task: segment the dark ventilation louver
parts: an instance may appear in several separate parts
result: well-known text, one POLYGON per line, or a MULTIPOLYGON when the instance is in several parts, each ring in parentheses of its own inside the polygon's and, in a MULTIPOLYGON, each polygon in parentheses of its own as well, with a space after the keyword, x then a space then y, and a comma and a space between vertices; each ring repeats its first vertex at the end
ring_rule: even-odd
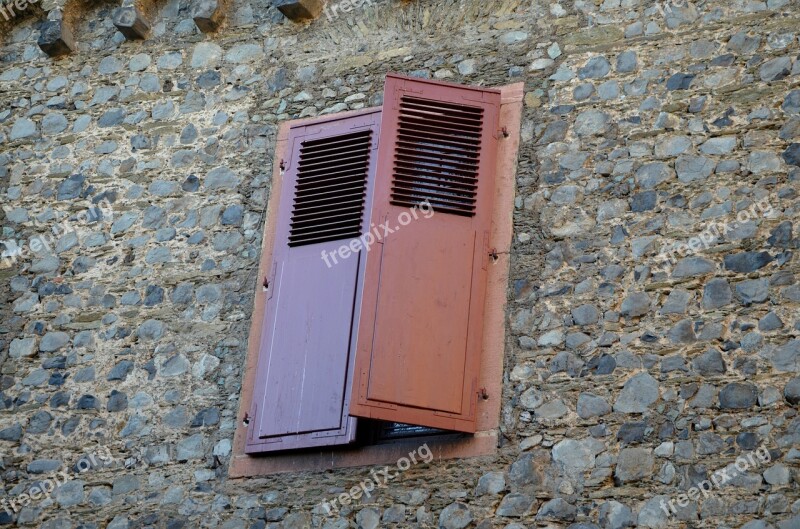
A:
POLYGON ((297 181, 289 240, 289 246, 299 246, 335 240, 356 238, 361 235, 368 171, 370 160, 372 130, 302 142, 297 175, 297 181))
POLYGON ((412 207, 426 201, 437 211, 466 216, 475 216, 481 141, 483 130, 483 108, 403 96, 400 103, 397 140, 394 161, 391 204, 412 207))

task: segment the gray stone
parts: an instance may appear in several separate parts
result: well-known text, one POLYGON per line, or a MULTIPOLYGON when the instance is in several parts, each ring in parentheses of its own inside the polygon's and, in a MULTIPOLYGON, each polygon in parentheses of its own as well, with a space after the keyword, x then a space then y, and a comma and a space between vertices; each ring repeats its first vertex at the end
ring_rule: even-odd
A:
POLYGON ((174 70, 178 68, 183 62, 182 56, 180 52, 167 52, 158 58, 157 63, 156 63, 159 70, 174 70))
POLYGON ((67 129, 69 123, 67 119, 63 114, 57 113, 49 113, 42 120, 41 126, 43 135, 55 135, 60 133, 67 129))
POLYGON ((134 362, 127 360, 123 360, 118 363, 112 368, 107 377, 108 381, 126 380, 128 375, 132 370, 134 366, 134 362))
POLYGON ((649 407, 657 401, 659 397, 659 383, 651 376, 647 372, 637 374, 628 380, 624 385, 614 405, 614 411, 624 413, 643 413, 649 409, 649 407))
POLYGON ((194 428, 197 427, 213 426, 219 424, 220 418, 219 410, 216 408, 207 408, 200 411, 195 417, 191 423, 190 426, 194 428))
POLYGON ((607 75, 611 71, 611 66, 609 62, 605 57, 600 56, 590 59, 584 66, 578 70, 578 75, 580 79, 591 79, 601 78, 607 75))
POLYGON ((695 79, 696 75, 692 74, 678 73, 671 76, 667 81, 667 90, 673 91, 680 90, 688 90, 693 80, 695 79))
POLYGON ((675 314, 686 314, 688 303, 691 298, 692 294, 685 290, 676 289, 671 291, 667 299, 659 312, 664 315, 675 314))
POLYGON ((794 378, 789 381, 786 385, 784 389, 784 397, 790 405, 796 405, 800 404, 800 378, 794 378))
POLYGON ((223 211, 221 219, 221 225, 228 225, 237 226, 241 225, 242 220, 244 211, 242 206, 238 204, 233 205, 229 206, 223 211))
POLYGON ((49 428, 53 418, 48 412, 41 410, 31 416, 26 429, 26 433, 31 434, 41 434, 47 432, 49 428))
POLYGON ((59 350, 69 344, 70 338, 68 334, 64 332, 49 332, 41 339, 39 346, 39 350, 43 352, 54 352, 59 350))
POLYGON ((599 522, 603 529, 622 529, 635 526, 635 520, 631 509, 625 505, 614 500, 610 500, 602 504, 598 510, 599 522))
POLYGON ((40 34, 37 43, 41 50, 51 57, 55 58, 70 54, 76 47, 75 41, 69 24, 67 24, 62 20, 45 20, 40 29, 40 34))
POLYGON ((722 374, 726 373, 726 365, 720 352, 715 349, 711 349, 695 358, 692 362, 693 369, 699 374, 706 377, 722 374))
POLYGON ((642 166, 636 171, 635 178, 638 186, 644 189, 654 189, 663 183, 673 179, 675 175, 674 171, 666 164, 662 162, 648 163, 642 166))
POLYGON ((719 137, 711 138, 700 146, 700 151, 709 155, 726 155, 731 153, 737 148, 737 140, 735 136, 723 136, 719 137))
POLYGON ((154 319, 150 319, 143 322, 139 327, 137 331, 137 336, 144 341, 158 341, 163 335, 165 330, 165 326, 163 322, 154 319))
POLYGON ((744 281, 737 284, 735 288, 735 296, 740 302, 746 305, 765 302, 769 297, 769 288, 768 279, 763 278, 760 279, 744 281))
POLYGON ((749 409, 756 405, 758 396, 758 391, 755 385, 748 383, 742 383, 734 382, 726 385, 719 393, 719 401, 721 409, 749 409))
POLYGON ((714 262, 701 257, 687 257, 680 260, 675 267, 673 271, 672 276, 676 278, 695 277, 708 274, 714 272, 717 268, 714 262))
POLYGON ((760 174, 778 171, 782 165, 780 157, 775 153, 771 151, 756 151, 750 153, 748 160, 748 167, 750 171, 756 174, 760 174))
POLYGON ((568 521, 574 521, 576 516, 577 511, 576 507, 562 498, 555 498, 544 503, 537 512, 536 519, 543 521, 551 520, 568 521))
POLYGON ((700 180, 704 180, 713 173, 716 163, 711 159, 701 156, 686 155, 688 156, 680 156, 676 162, 676 171, 679 180, 684 183, 688 183, 700 180))
POLYGON ((732 302, 733 297, 731 289, 727 280, 723 278, 713 278, 708 282, 704 288, 702 303, 704 309, 711 310, 717 309, 725 306, 732 302))
POLYGON ((117 29, 122 33, 127 40, 133 40, 144 39, 147 35, 150 29, 150 23, 144 14, 137 5, 124 5, 115 9, 112 13, 112 20, 117 29))
POLYGON ((576 325, 591 325, 597 323, 599 319, 599 312, 595 306, 591 305, 582 305, 572 310, 572 316, 576 325))
POLYGON ((81 410, 98 409, 100 408, 100 404, 98 400, 95 396, 91 395, 82 395, 79 399, 77 403, 77 409, 81 410))
POLYGON ((769 82, 784 79, 790 75, 792 67, 792 61, 790 57, 784 56, 767 61, 760 67, 759 74, 762 81, 769 82))
POLYGON ((623 448, 620 452, 618 457, 614 475, 616 482, 620 484, 636 481, 652 477, 655 460, 651 450, 644 448, 623 448))
POLYGON ((21 439, 23 432, 22 428, 20 424, 14 424, 14 425, 0 430, 0 441, 4 441, 17 442, 21 439))
POLYGON ((196 434, 179 441, 176 447, 176 456, 178 461, 184 461, 197 459, 201 459, 204 455, 205 450, 204 445, 204 438, 203 434, 196 434))
POLYGON ((538 418, 543 419, 558 419, 568 414, 569 410, 562 400, 556 399, 546 403, 537 408, 534 415, 538 418))
POLYGON ((693 343, 696 339, 694 328, 694 322, 690 319, 685 319, 678 322, 672 327, 671 327, 667 333, 667 337, 671 343, 680 344, 686 344, 693 343))
MULTIPOLYGON (((497 508, 496 513, 498 516, 511 517, 522 517, 530 510, 533 505, 533 499, 529 496, 525 494, 515 493, 510 493, 504 497, 497 508)), ((440 527, 443 526, 440 520, 440 527)), ((461 525, 458 527, 467 527, 461 525)))
POLYGON ((50 459, 39 459, 31 462, 27 465, 28 472, 34 474, 41 474, 54 472, 62 467, 62 461, 50 459))
POLYGON ((621 217, 625 212, 629 211, 630 207, 627 201, 620 199, 614 199, 601 203, 597 209, 597 221, 601 222, 621 217))
POLYGON ((639 511, 637 519, 638 527, 653 529, 666 529, 670 524, 670 518, 665 515, 662 505, 667 504, 675 498, 663 496, 656 496, 646 501, 639 511))
POLYGON ((595 454, 585 441, 579 441, 572 439, 565 439, 557 443, 552 450, 552 456, 554 461, 562 465, 568 472, 577 471, 579 472, 590 469, 595 465, 595 454))
POLYGON ((600 99, 607 101, 613 100, 617 99, 620 95, 620 87, 618 82, 614 81, 608 81, 601 84, 597 87, 597 93, 600 99))
POLYGON ((206 189, 210 191, 226 189, 233 189, 237 187, 240 179, 228 168, 223 166, 211 170, 207 175, 204 184, 206 189))
POLYGON ((752 37, 748 35, 746 31, 742 30, 732 36, 728 42, 727 47, 732 51, 741 55, 748 55, 753 53, 759 48, 761 41, 761 37, 757 35, 752 37))
POLYGON ((792 140, 800 137, 800 118, 796 117, 791 117, 782 127, 779 133, 779 137, 784 140, 792 140))
POLYGON ((503 472, 493 471, 495 472, 488 472, 479 478, 476 490, 476 496, 480 496, 488 494, 498 494, 504 490, 506 485, 504 474, 503 472))
POLYGON ((763 473, 764 480, 769 484, 775 486, 784 486, 790 484, 792 480, 792 474, 789 468, 779 463, 777 463, 766 470, 763 473))
POLYGON ((800 167, 800 143, 791 143, 787 148, 782 155, 783 159, 787 164, 800 167))
POLYGON ((656 207, 658 198, 656 191, 643 191, 645 192, 638 193, 632 196, 630 202, 630 209, 632 212, 639 213, 652 210, 656 207))
POLYGON ((582 101, 590 98, 595 92, 595 88, 593 84, 589 83, 579 84, 574 90, 573 93, 573 98, 577 101, 582 101))
POLYGON ((439 529, 463 529, 470 525, 473 519, 471 512, 468 506, 464 504, 456 502, 457 503, 452 503, 443 509, 439 518, 439 529))
POLYGON ((140 72, 146 70, 150 65, 152 61, 150 55, 142 53, 132 56, 129 62, 129 70, 133 72, 140 72))
POLYGON ((98 126, 102 128, 106 128, 116 126, 122 124, 125 117, 125 110, 120 108, 111 109, 102 114, 98 120, 98 126))
POLYGON ((603 112, 594 110, 587 110, 578 115, 575 121, 574 129, 577 136, 591 136, 604 134, 610 128, 611 119, 609 115, 603 112))
POLYGON ((630 318, 642 316, 650 312, 650 308, 651 300, 648 294, 644 292, 635 292, 625 298, 622 304, 620 314, 623 316, 630 318))
POLYGON ((59 259, 56 256, 50 255, 41 259, 34 261, 30 267, 29 271, 35 273, 51 273, 55 272, 59 269, 60 265, 59 259))
POLYGON ((18 118, 14 123, 11 129, 10 135, 9 137, 12 141, 34 136, 38 133, 36 125, 33 121, 27 118, 18 118))
POLYGON ((195 69, 209 69, 218 66, 222 57, 222 49, 217 43, 206 41, 197 43, 192 52, 190 62, 190 66, 195 69))
POLYGON ((600 417, 608 414, 612 411, 611 407, 604 398, 585 392, 580 394, 577 404, 577 414, 583 419, 588 419, 594 417, 600 417))
POLYGON ((785 344, 777 348, 770 360, 775 370, 782 372, 800 372, 800 340, 793 339, 785 344))
POLYGON ((781 107, 786 113, 791 114, 800 114, 800 90, 793 90, 788 93, 781 107))
POLYGON ((656 142, 655 149, 656 156, 660 158, 670 158, 684 153, 691 149, 692 145, 691 139, 687 136, 679 135, 681 136, 669 136, 656 142))
POLYGON ((35 351, 36 339, 31 337, 32 338, 16 339, 11 342, 9 348, 9 354, 11 358, 18 359, 33 356, 35 351))
POLYGON ((616 67, 617 72, 622 73, 628 73, 636 71, 638 68, 638 61, 636 53, 633 51, 626 51, 617 56, 616 67))
POLYGON ((358 529, 375 529, 379 526, 381 519, 379 511, 373 508, 366 508, 358 512, 356 516, 356 522, 358 526, 358 529))
POLYGON ((86 180, 85 176, 81 174, 73 174, 61 182, 58 187, 57 196, 57 200, 73 200, 79 196, 83 190, 83 185, 86 180))
POLYGON ((125 232, 135 223, 138 218, 138 213, 134 212, 125 212, 117 219, 113 223, 111 227, 111 234, 114 235, 125 232))
POLYGON ((115 390, 112 390, 107 403, 107 411, 112 412, 117 412, 126 410, 128 407, 128 399, 126 394, 115 390))
POLYGON ((190 366, 190 364, 186 357, 180 354, 177 354, 166 360, 161 367, 160 374, 165 377, 171 377, 180 376, 187 372, 190 366))
POLYGON ((761 331, 767 332, 779 329, 784 327, 783 321, 772 311, 771 311, 759 320, 758 327, 761 331))
POLYGON ((67 508, 82 504, 85 500, 84 482, 80 480, 71 480, 73 481, 68 481, 56 489, 54 494, 55 500, 61 508, 67 508))
POLYGON ((225 55, 225 61, 234 64, 244 64, 257 61, 263 58, 264 52, 262 46, 254 44, 246 44, 238 44, 230 48, 225 55))

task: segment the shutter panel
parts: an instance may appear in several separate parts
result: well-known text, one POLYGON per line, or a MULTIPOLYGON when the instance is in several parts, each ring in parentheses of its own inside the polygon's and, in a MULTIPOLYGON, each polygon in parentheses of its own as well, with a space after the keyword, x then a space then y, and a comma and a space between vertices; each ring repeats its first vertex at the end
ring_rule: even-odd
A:
POLYGON ((248 430, 247 453, 347 444, 355 440, 356 420, 349 416, 349 394, 353 373, 355 333, 358 327, 358 307, 362 295, 365 252, 356 253, 335 263, 323 260, 323 251, 330 253, 358 237, 368 225, 375 170, 381 111, 371 110, 357 115, 302 123, 292 128, 289 137, 277 221, 251 414, 253 418, 248 430))
POLYGON ((379 171, 372 214, 373 222, 386 225, 394 233, 378 228, 383 238, 367 256, 365 293, 361 314, 351 415, 464 432, 475 432, 479 368, 493 198, 500 100, 500 91, 474 88, 421 80, 391 74, 387 77, 379 154, 379 171), (418 211, 418 219, 408 222, 409 209, 424 202, 434 209, 430 219, 418 211))

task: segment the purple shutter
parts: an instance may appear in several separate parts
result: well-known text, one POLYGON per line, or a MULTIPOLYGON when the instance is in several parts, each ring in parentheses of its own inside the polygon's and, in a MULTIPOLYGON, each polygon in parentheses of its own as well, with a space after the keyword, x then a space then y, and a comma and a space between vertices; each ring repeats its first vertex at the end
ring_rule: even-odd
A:
POLYGON ((330 254, 368 230, 381 114, 379 109, 342 118, 329 118, 292 127, 288 142, 266 305, 246 453, 349 444, 355 440, 356 419, 348 416, 354 364, 354 346, 357 333, 366 252, 355 253, 347 258, 323 259, 323 251, 330 254))

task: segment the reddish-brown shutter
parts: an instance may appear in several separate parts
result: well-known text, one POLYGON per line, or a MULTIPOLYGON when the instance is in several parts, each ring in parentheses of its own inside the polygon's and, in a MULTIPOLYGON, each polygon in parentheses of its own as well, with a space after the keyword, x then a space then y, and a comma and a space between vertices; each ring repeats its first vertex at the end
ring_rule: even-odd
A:
POLYGON ((246 451, 250 453, 345 444, 355 441, 356 421, 348 413, 354 358, 353 351, 363 284, 365 252, 356 253, 347 258, 323 259, 323 250, 329 254, 358 237, 369 227, 381 111, 369 111, 354 116, 325 119, 296 126, 290 131, 280 200, 254 394, 246 451))
POLYGON ((382 239, 368 255, 351 409, 351 415, 466 432, 475 432, 483 316, 489 254, 488 241, 495 188, 494 175, 500 101, 500 91, 427 81, 390 74, 386 81, 378 171, 372 216, 373 223, 387 226, 393 233, 380 226, 377 230, 382 239), (415 221, 410 209, 421 203, 429 203, 435 212, 430 219, 418 209, 415 221))

